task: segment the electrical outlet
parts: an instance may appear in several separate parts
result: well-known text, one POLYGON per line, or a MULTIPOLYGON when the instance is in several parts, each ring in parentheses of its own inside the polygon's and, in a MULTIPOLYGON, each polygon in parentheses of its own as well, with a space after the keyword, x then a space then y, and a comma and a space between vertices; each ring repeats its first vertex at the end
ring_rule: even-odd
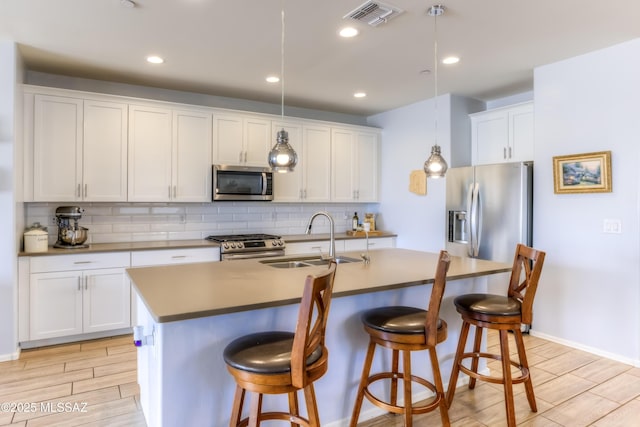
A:
POLYGON ((621 234, 621 220, 619 219, 604 219, 603 222, 603 233, 621 234))

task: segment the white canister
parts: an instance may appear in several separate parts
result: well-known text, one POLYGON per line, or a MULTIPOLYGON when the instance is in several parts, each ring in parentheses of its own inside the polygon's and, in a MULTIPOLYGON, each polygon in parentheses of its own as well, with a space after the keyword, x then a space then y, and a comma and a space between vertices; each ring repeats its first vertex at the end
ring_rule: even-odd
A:
POLYGON ((24 234, 24 248, 25 252, 31 253, 40 252, 46 252, 48 249, 48 235, 46 227, 42 227, 39 223, 34 223, 31 227, 26 230, 24 234))

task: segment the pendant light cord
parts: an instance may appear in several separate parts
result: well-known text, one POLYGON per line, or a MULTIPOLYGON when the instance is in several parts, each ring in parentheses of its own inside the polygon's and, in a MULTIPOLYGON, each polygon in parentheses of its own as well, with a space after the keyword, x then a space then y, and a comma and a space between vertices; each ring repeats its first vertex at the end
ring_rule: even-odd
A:
POLYGON ((285 19, 284 4, 284 0, 281 3, 281 116, 284 120, 284 54, 285 32, 285 19))
POLYGON ((434 13, 434 72, 435 82, 434 86, 435 92, 435 99, 434 103, 435 113, 435 135, 434 139, 436 147, 438 144, 438 54, 437 31, 437 23, 438 13, 434 13))

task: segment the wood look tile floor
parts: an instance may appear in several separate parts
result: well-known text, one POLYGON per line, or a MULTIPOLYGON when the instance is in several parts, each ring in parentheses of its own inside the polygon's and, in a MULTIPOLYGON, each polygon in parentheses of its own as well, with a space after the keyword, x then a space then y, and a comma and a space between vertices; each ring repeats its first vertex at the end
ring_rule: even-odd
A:
MULTIPOLYGON (((13 403, 12 411, 0 406, 0 426, 114 426, 133 427, 146 425, 138 400, 139 390, 136 381, 136 351, 132 344, 132 336, 123 336, 23 351, 19 360, 0 363, 0 404, 13 403)), ((531 336, 525 335, 525 339, 538 406, 538 413, 530 412, 522 384, 514 387, 518 425, 529 427, 569 427, 592 426, 597 427, 640 426, 640 369, 531 336)), ((457 390, 450 412, 452 427, 500 427, 506 425, 502 386, 479 382, 473 391, 464 387, 457 390)), ((399 427, 404 424, 398 416, 386 415, 358 424, 362 427, 399 427)), ((435 412, 414 417, 414 427, 441 425, 439 414, 435 412)), ((491 352, 497 352, 497 334, 490 333, 488 342, 491 352)), ((500 362, 491 362, 490 369, 500 370, 500 362)))

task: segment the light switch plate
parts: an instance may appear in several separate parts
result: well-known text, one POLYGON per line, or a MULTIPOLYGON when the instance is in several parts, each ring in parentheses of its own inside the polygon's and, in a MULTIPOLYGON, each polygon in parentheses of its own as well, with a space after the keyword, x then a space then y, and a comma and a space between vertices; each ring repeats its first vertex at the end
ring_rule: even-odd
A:
POLYGON ((603 232, 606 233, 620 234, 621 232, 621 220, 619 219, 604 219, 603 222, 603 232))

